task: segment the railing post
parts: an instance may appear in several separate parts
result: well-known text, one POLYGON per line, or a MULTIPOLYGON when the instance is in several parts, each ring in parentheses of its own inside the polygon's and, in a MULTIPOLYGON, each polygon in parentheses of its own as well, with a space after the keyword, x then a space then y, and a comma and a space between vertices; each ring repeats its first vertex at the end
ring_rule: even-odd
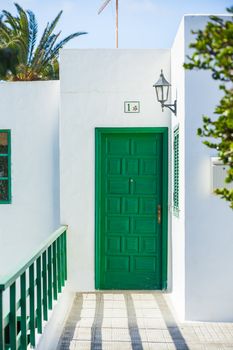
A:
POLYGON ((20 280, 20 295, 21 319, 21 323, 20 321, 21 329, 21 345, 20 349, 25 350, 27 349, 28 342, 27 337, 27 309, 26 300, 27 296, 26 285, 26 272, 25 272, 21 275, 20 280))
POLYGON ((65 271, 64 254, 64 235, 63 233, 60 237, 61 253, 61 285, 64 286, 65 284, 65 271))
POLYGON ((4 332, 5 334, 4 329, 4 322, 3 305, 3 292, 1 289, 0 294, 0 350, 5 350, 5 341, 4 332))
POLYGON ((67 231, 65 231, 64 234, 64 246, 65 262, 65 282, 67 279, 67 231))
POLYGON ((30 308, 30 321, 29 325, 30 333, 30 343, 31 347, 35 347, 35 298, 34 279, 34 262, 29 268, 29 284, 30 308))
POLYGON ((17 319, 16 300, 16 282, 14 282, 10 287, 10 318, 9 322, 10 328, 10 349, 12 350, 16 350, 17 348, 17 319))
POLYGON ((54 300, 57 300, 57 292, 58 294, 57 287, 57 251, 56 240, 53 244, 53 290, 54 300))
POLYGON ((57 242, 57 257, 58 273, 58 292, 60 293, 62 289, 61 274, 61 248, 60 237, 58 237, 57 242))
POLYGON ((42 293, 41 274, 41 257, 38 257, 36 261, 36 277, 37 295, 37 309, 36 316, 37 324, 36 324, 38 332, 40 335, 42 332, 42 293))
POLYGON ((53 301, 52 294, 52 250, 51 246, 49 246, 48 251, 48 307, 50 311, 52 308, 53 301))
POLYGON ((42 264, 43 268, 42 270, 43 288, 43 315, 44 320, 48 321, 48 300, 47 283, 47 252, 45 251, 42 255, 42 264))

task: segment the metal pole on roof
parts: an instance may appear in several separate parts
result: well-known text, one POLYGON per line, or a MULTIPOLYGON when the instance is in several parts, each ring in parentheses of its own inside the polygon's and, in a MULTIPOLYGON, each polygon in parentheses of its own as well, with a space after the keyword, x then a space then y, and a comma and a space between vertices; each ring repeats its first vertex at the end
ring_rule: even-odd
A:
POLYGON ((119 0, 116 0, 116 48, 118 48, 118 11, 119 13, 118 9, 119 11, 118 1, 119 0))
MULTIPOLYGON (((120 46, 118 45, 119 41, 118 31, 119 25, 119 2, 120 1, 116 0, 116 48, 117 48, 120 46)), ((106 0, 102 5, 99 10, 98 13, 99 15, 102 12, 109 3, 112 0, 106 0)))

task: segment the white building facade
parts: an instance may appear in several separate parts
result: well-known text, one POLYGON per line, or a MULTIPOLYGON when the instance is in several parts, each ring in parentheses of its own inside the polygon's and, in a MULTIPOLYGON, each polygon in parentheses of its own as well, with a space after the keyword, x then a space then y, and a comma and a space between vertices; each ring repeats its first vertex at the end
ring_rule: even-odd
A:
MULTIPOLYGON (((61 50, 60 82, 42 82, 39 93, 35 85, 28 89, 28 83, 2 83, 0 96, 6 112, 1 122, 0 129, 12 129, 12 204, 1 207, 0 216, 9 221, 12 216, 11 209, 17 202, 16 185, 20 168, 16 158, 27 157, 28 163, 33 166, 33 160, 43 161, 43 170, 33 187, 38 196, 34 204, 26 208, 28 217, 34 218, 32 214, 37 212, 37 220, 45 223, 38 229, 45 234, 58 223, 59 209, 57 205, 60 197, 60 224, 68 224, 68 286, 71 291, 92 291, 96 289, 158 289, 166 292, 180 318, 190 320, 233 321, 233 277, 231 272, 233 264, 233 214, 227 203, 213 195, 211 187, 211 160, 216 154, 204 146, 196 135, 203 113, 211 116, 220 97, 218 86, 207 72, 184 71, 183 64, 189 51, 189 45, 193 40, 190 30, 202 28, 209 18, 204 16, 184 16, 172 48, 165 50, 152 49, 148 50, 61 50), (177 117, 167 109, 163 112, 156 98, 153 85, 162 70, 172 85, 172 101, 177 98, 177 117), (24 95, 27 88, 34 96, 31 107, 23 110, 21 124, 16 113, 18 109, 16 102, 8 110, 6 98, 10 94, 15 101, 19 98, 10 90, 14 86, 24 95), (29 156, 27 147, 22 148, 20 155, 16 154, 15 140, 23 135, 26 144, 35 145, 34 155, 29 156), (33 107, 41 98, 39 113, 36 117, 33 107), (38 135, 44 128, 47 132, 36 138, 31 134, 38 135), (22 120, 31 128, 25 129, 22 120), (58 133, 58 119, 61 125, 58 133)), ((29 227, 20 228, 20 238, 32 247, 39 232, 32 229, 33 221, 29 227)), ((17 227, 12 227, 8 235, 15 234, 17 227)), ((36 174, 32 173, 31 178, 35 180, 38 172, 34 166, 36 174)), ((22 207, 21 203, 16 215, 22 207)), ((21 218, 21 223, 27 221, 21 218)))

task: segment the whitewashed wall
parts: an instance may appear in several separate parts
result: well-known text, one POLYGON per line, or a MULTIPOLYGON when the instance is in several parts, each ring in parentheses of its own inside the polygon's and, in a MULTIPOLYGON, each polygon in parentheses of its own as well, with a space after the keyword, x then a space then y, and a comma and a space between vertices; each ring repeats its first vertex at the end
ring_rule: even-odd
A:
MULTIPOLYGON (((172 273, 172 283, 171 298, 175 306, 178 315, 180 319, 185 319, 185 224, 184 226, 185 220, 185 75, 183 67, 184 59, 184 21, 182 20, 171 50, 171 70, 172 94, 172 101, 177 98, 177 116, 172 115, 172 125, 171 129, 172 139, 172 151, 173 149, 173 137, 174 129, 179 125, 179 147, 180 151, 179 154, 180 158, 179 171, 180 187, 179 185, 180 195, 179 201, 180 207, 179 216, 172 214, 171 242, 172 250, 171 255, 172 265, 171 269, 172 273)), ((173 179, 173 155, 172 157, 172 181, 173 179)), ((172 192, 174 187, 172 186, 172 192)))
MULTIPOLYGON (((196 137, 196 131, 202 122, 201 118, 203 114, 214 118, 213 111, 220 98, 220 94, 217 83, 212 80, 209 73, 188 71, 185 75, 185 113, 186 117, 185 128, 186 132, 185 147, 186 190, 185 199, 186 261, 186 319, 233 321, 233 274, 232 270, 233 264, 233 212, 225 202, 211 193, 210 178, 210 156, 216 155, 215 151, 209 149, 201 143, 201 139, 196 137)), ((203 28, 208 18, 204 16, 187 16, 185 20, 185 55, 191 52, 187 45, 194 40, 190 30, 203 28)))
MULTIPOLYGON (((208 18, 204 16, 185 16, 173 45, 171 58, 172 72, 170 76, 170 50, 63 50, 61 56, 61 221, 69 224, 69 269, 70 285, 72 290, 94 290, 94 183, 95 179, 94 158, 94 127, 145 126, 170 126, 170 111, 162 113, 159 105, 156 101, 152 86, 162 67, 168 80, 172 80, 173 90, 173 100, 177 95, 178 103, 178 115, 172 118, 171 132, 178 123, 180 130, 180 209, 179 218, 170 215, 169 226, 173 228, 169 234, 169 290, 178 315, 189 320, 221 320, 225 321, 233 319, 233 277, 231 272, 233 264, 233 213, 225 202, 210 193, 210 156, 216 154, 204 146, 196 135, 196 128, 201 125, 201 114, 211 115, 220 96, 217 86, 208 73, 184 71, 182 66, 186 56, 189 52, 189 44, 193 39, 190 34, 191 30, 203 27, 208 18), (134 115, 123 114, 123 103, 127 100, 140 100, 142 113, 134 115)), ((172 190, 171 185, 172 173, 170 167, 169 207, 171 207, 172 190)))
POLYGON ((94 225, 95 169, 95 160, 94 131, 95 127, 126 127, 135 126, 140 127, 170 126, 170 115, 168 111, 162 113, 160 106, 156 100, 153 84, 158 77, 162 67, 167 78, 170 79, 170 50, 101 50, 61 50, 61 188, 61 222, 69 224, 69 233, 68 262, 70 285, 73 290, 94 290, 94 249, 95 229, 94 225), (141 104, 141 114, 124 114, 124 103, 128 100, 138 100, 141 104))
POLYGON ((215 107, 221 96, 218 88, 218 84, 213 80, 208 72, 196 71, 183 71, 181 67, 187 56, 190 52, 189 45, 194 39, 190 31, 203 28, 208 20, 208 16, 185 16, 177 35, 172 51, 172 82, 174 89, 177 89, 178 107, 178 121, 180 125, 180 165, 181 169, 180 176, 180 194, 181 208, 179 220, 173 217, 172 222, 173 268, 173 288, 172 299, 179 315, 189 320, 233 321, 233 275, 232 271, 233 261, 232 249, 233 245, 233 212, 225 202, 211 193, 211 183, 210 156, 216 156, 215 151, 209 149, 202 144, 202 139, 196 136, 197 130, 202 124, 202 115, 214 117, 213 112, 215 107))
POLYGON ((59 149, 58 132, 59 100, 59 82, 30 82, 0 83, 0 129, 11 129, 12 149, 12 204, 0 204, 0 276, 17 267, 18 263, 27 258, 38 245, 58 227, 59 223, 59 149))

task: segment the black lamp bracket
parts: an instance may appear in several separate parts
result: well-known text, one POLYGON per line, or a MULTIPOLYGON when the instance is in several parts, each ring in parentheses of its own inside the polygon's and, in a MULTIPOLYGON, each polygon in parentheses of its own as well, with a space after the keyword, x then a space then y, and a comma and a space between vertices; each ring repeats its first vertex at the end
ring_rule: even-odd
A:
POLYGON ((165 107, 169 108, 174 114, 176 117, 177 111, 177 99, 176 101, 175 99, 174 104, 166 104, 161 102, 162 109, 165 107))

